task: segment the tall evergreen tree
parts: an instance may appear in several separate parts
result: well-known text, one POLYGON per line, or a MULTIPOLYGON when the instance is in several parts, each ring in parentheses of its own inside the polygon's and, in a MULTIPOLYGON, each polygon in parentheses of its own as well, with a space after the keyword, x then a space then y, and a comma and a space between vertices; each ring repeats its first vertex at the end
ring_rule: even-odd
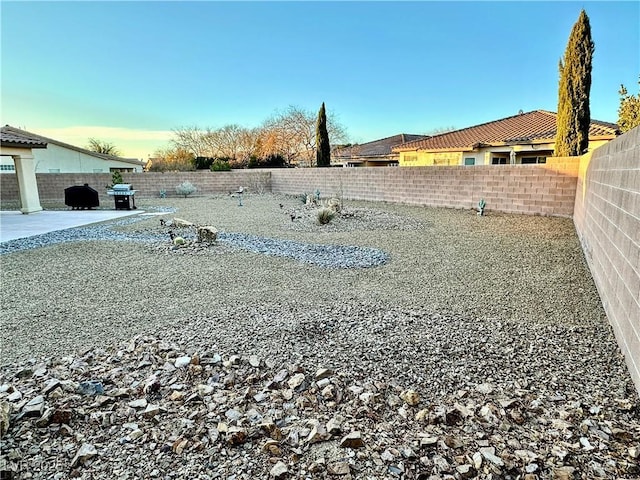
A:
POLYGON ((590 21, 586 13, 583 9, 572 29, 563 59, 560 60, 559 67, 560 76, 558 97, 557 130, 555 149, 555 156, 575 156, 583 154, 588 148, 588 134, 590 122, 590 108, 589 101, 591 85, 592 60, 595 47, 591 35, 590 21))
POLYGON ((326 120, 325 104, 323 102, 318 114, 318 117, 316 131, 316 151, 317 167, 330 167, 330 148, 329 137, 327 129, 326 120))

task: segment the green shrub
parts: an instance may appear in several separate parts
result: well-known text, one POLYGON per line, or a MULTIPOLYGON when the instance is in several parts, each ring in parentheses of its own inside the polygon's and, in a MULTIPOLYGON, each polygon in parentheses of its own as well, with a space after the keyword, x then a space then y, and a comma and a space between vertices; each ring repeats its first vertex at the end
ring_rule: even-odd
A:
POLYGON ((198 170, 206 170, 211 169, 212 165, 216 159, 211 157, 206 157, 198 156, 200 157, 195 157, 194 161, 193 161, 195 169, 198 170))
POLYGON ((114 171, 112 174, 112 184, 114 185, 123 183, 123 179, 120 171, 114 171))
POLYGON ((318 210, 317 215, 318 222, 322 225, 328 224, 333 219, 335 215, 335 211, 329 208, 323 207, 318 210))
POLYGON ((106 185, 106 188, 111 189, 114 185, 123 183, 123 179, 120 171, 117 170, 112 172, 112 181, 111 185, 106 185))
POLYGON ((286 160, 282 155, 272 154, 265 157, 261 157, 251 156, 248 162, 247 168, 253 169, 254 168, 282 168, 286 167, 286 160))
POLYGON ((211 165, 211 171, 231 171, 231 167, 228 161, 220 159, 215 159, 211 165))

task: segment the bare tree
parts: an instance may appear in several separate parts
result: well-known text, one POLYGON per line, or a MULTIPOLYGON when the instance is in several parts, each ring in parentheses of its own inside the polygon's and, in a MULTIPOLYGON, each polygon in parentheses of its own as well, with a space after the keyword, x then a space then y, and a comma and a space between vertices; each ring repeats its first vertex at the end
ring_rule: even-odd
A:
POLYGON ((434 136, 454 131, 456 130, 456 126, 446 126, 442 127, 438 127, 431 130, 425 133, 424 135, 433 136, 434 136))
POLYGON ((169 148, 159 149, 154 152, 154 158, 150 159, 145 170, 150 171, 160 172, 169 171, 188 171, 195 170, 194 159, 194 155, 189 151, 180 147, 167 147, 169 148))
POLYGON ((171 141, 172 146, 177 149, 182 149, 191 153, 195 157, 204 157, 209 156, 209 147, 206 140, 206 130, 203 130, 196 126, 191 126, 189 127, 180 127, 173 130, 173 137, 171 141))
MULTIPOLYGON (((173 130, 172 147, 190 152, 194 157, 225 158, 236 164, 237 167, 246 165, 251 157, 260 157, 281 156, 289 164, 314 165, 316 154, 316 113, 294 106, 290 106, 285 110, 274 114, 258 128, 254 129, 231 124, 218 128, 181 127, 173 130)), ((327 118, 327 129, 331 143, 341 143, 347 138, 346 130, 336 119, 335 115, 328 113, 327 118)))
MULTIPOLYGON (((311 166, 315 165, 316 149, 316 127, 317 117, 315 113, 296 106, 289 106, 285 111, 277 112, 264 122, 261 129, 260 156, 280 155, 286 159, 289 164, 296 163, 311 166)), ((327 114, 327 130, 331 142, 338 143, 346 139, 346 130, 336 119, 335 115, 327 114)))
POLYGON ((121 152, 117 148, 115 145, 109 142, 100 140, 92 137, 88 141, 87 149, 94 152, 115 156, 120 156, 121 152))
POLYGON ((217 129, 209 127, 203 129, 196 127, 191 127, 174 129, 174 136, 171 142, 173 146, 191 152, 194 157, 225 158, 239 165, 247 162, 251 155, 255 154, 257 149, 258 131, 254 129, 248 129, 236 124, 229 124, 217 129))

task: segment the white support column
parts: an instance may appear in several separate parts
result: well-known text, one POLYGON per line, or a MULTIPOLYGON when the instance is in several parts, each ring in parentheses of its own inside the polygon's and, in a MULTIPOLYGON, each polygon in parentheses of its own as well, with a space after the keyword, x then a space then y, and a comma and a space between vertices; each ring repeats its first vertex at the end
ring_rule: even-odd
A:
POLYGON ((43 210, 40 202, 35 172, 35 163, 33 155, 29 151, 29 154, 12 155, 14 160, 17 177, 21 203, 21 207, 20 211, 24 214, 34 213, 43 210))

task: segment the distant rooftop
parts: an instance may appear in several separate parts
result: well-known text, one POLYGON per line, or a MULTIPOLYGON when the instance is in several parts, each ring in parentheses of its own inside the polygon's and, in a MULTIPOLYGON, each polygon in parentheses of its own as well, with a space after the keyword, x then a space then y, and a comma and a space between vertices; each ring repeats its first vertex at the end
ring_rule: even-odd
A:
POLYGON ((385 157, 393 154, 393 147, 408 142, 429 138, 428 136, 422 135, 401 133, 393 136, 365 143, 342 148, 338 150, 334 153, 334 157, 339 158, 368 157, 385 157))

